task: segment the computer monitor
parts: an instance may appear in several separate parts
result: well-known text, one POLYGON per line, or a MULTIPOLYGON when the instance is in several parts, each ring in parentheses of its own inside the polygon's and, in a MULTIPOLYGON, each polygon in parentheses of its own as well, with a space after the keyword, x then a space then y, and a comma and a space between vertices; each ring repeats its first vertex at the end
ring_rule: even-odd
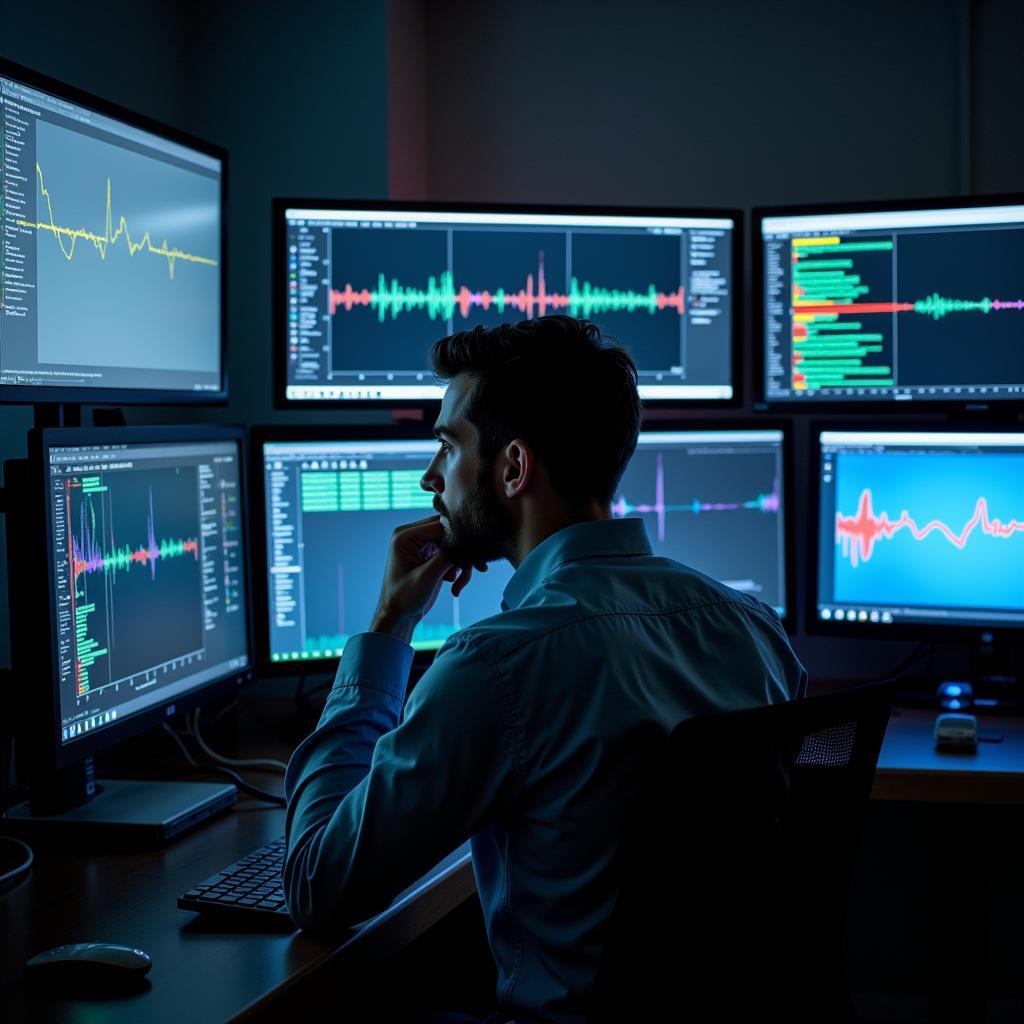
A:
POLYGON ((33 478, 29 478, 24 508, 8 526, 14 667, 22 696, 21 722, 37 772, 59 770, 245 682, 252 672, 243 430, 204 426, 77 429, 48 429, 31 435, 33 478), (38 533, 25 521, 38 493, 38 533))
POLYGON ((0 118, 4 143, 0 148, 3 244, 0 248, 0 402, 38 403, 157 402, 200 402, 226 399, 224 347, 225 223, 224 217, 226 154, 222 150, 11 63, 0 61, 0 118))
POLYGON ((971 628, 979 633, 1024 628, 1024 432, 928 430, 819 429, 817 584, 811 620, 816 630, 852 636, 868 633, 893 636, 914 632, 941 641, 971 628))
MULTIPOLYGON (((262 480, 265 540, 264 594, 258 599, 262 621, 260 660, 271 670, 287 672, 333 669, 348 637, 369 628, 377 603, 391 532, 399 525, 432 515, 432 493, 422 490, 419 481, 437 450, 437 440, 420 436, 395 437, 393 430, 365 428, 333 430, 310 428, 267 428, 254 433, 253 448, 262 480)), ((435 651, 457 630, 500 611, 502 593, 513 572, 507 561, 493 562, 486 573, 477 573, 461 596, 455 599, 445 585, 434 606, 414 632, 412 646, 419 651, 435 651)))
POLYGON ((624 473, 612 505, 613 516, 641 516, 645 521, 654 553, 680 561, 737 590, 756 596, 789 620, 787 512, 789 460, 787 438, 781 426, 770 425, 753 428, 749 425, 734 428, 642 430, 635 452, 624 473))
MULTIPOLYGON (((257 599, 263 624, 259 655, 270 671, 333 669, 348 637, 369 627, 377 603, 389 539, 395 526, 431 515, 433 496, 418 484, 438 445, 434 438, 386 436, 386 429, 277 428, 258 429, 253 438, 254 457, 263 479, 265 562, 260 577, 264 591, 257 599)), ((685 562, 739 590, 756 595, 785 616, 787 609, 784 434, 780 428, 644 431, 612 504, 612 516, 643 516, 655 552, 685 562)), ((413 647, 421 651, 435 651, 456 631, 500 611, 503 591, 512 575, 511 565, 501 560, 475 576, 461 596, 453 599, 447 586, 413 635, 413 647)))
POLYGON ((766 404, 799 407, 845 403, 862 408, 870 403, 967 406, 1024 402, 1024 195, 896 203, 755 210, 754 222, 755 281, 759 283, 760 326, 756 330, 762 394, 766 404))
POLYGON ((739 278, 739 212, 731 211, 593 209, 589 208, 350 202, 277 198, 274 204, 274 263, 276 396, 279 404, 377 402, 420 403, 441 398, 442 391, 429 370, 429 347, 437 338, 465 329, 557 313, 589 318, 628 347, 638 364, 642 399, 720 403, 733 399, 736 385, 736 337, 740 326, 735 297, 739 278))

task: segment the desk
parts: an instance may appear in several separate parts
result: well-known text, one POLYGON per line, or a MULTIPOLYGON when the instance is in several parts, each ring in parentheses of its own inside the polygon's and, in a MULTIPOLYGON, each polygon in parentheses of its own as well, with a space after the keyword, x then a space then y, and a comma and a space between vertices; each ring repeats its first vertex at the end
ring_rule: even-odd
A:
POLYGON ((891 717, 880 754, 871 799, 935 803, 1024 805, 1024 719, 978 715, 979 731, 982 735, 1000 735, 1002 742, 981 742, 976 753, 941 753, 935 750, 933 732, 937 710, 895 708, 891 717))
MULTIPOLYGON (((353 933, 331 941, 298 932, 278 934, 208 922, 203 917, 176 909, 175 898, 195 883, 258 846, 284 833, 284 810, 244 797, 233 808, 163 847, 131 850, 69 848, 32 840, 36 857, 31 873, 13 887, 0 904, 0 1005, 5 1022, 108 1024, 221 1024, 225 1021, 282 1021, 295 1006, 314 998, 319 989, 336 992, 338 985, 357 981, 370 968, 394 956, 476 891, 467 844, 441 864, 445 865, 425 887, 353 933), (78 941, 110 941, 139 946, 153 957, 149 988, 126 996, 96 1000, 68 998, 26 991, 21 970, 29 956, 53 946, 78 941)), ((281 745, 259 747, 260 739, 247 734, 244 749, 228 751, 237 756, 288 756, 281 745)), ((254 780, 279 790, 280 776, 246 772, 254 780)))
POLYGON ((932 738, 937 709, 896 708, 891 716, 879 758, 858 866, 854 873, 849 948, 857 970, 908 992, 921 992, 916 1007, 921 1019, 952 1024, 987 1021, 988 998, 998 993, 1006 1004, 1024 1009, 1024 997, 1013 981, 1017 924, 1020 886, 1012 882, 1018 875, 1020 816, 1024 801, 1024 719, 979 714, 979 733, 1002 737, 1001 742, 981 742, 976 753, 939 753, 932 738))
MULTIPOLYGON (((37 857, 32 871, 0 904, 0 1000, 6 1021, 127 1022, 203 1024, 226 1021, 281 1021, 291 1008, 336 988, 396 954, 474 892, 474 882, 467 851, 460 851, 429 887, 353 935, 331 943, 299 932, 285 935, 227 929, 176 909, 175 898, 196 882, 284 831, 284 811, 244 798, 235 808, 166 846, 143 851, 79 850, 33 843, 37 857), (23 962, 36 952, 62 943, 87 940, 132 943, 152 954, 151 988, 138 994, 97 1002, 26 993, 20 978, 23 962)), ((1003 744, 983 744, 977 755, 938 754, 931 743, 934 712, 898 709, 889 723, 872 797, 879 801, 1024 803, 1024 722, 994 717, 982 720, 983 729, 1004 735, 1003 744)), ((287 756, 286 748, 246 720, 244 741, 226 751, 239 756, 287 756)), ((272 785, 273 777, 253 775, 272 785)))

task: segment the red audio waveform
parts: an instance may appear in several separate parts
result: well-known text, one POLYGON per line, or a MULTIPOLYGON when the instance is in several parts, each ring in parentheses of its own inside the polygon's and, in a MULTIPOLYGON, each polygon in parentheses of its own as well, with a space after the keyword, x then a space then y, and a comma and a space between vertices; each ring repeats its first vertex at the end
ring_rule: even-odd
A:
POLYGON ((871 490, 866 487, 861 493, 855 515, 849 517, 837 512, 835 542, 842 545, 842 554, 849 559, 854 568, 870 559, 877 541, 890 538, 901 529, 909 529, 914 540, 920 541, 936 530, 959 550, 963 549, 970 534, 979 526, 984 534, 995 537, 1006 538, 1017 532, 1024 532, 1024 521, 1012 520, 1006 523, 990 518, 985 497, 977 498, 973 514, 958 534, 941 520, 932 520, 920 528, 904 509, 898 519, 890 520, 886 512, 876 516, 873 509, 871 490))

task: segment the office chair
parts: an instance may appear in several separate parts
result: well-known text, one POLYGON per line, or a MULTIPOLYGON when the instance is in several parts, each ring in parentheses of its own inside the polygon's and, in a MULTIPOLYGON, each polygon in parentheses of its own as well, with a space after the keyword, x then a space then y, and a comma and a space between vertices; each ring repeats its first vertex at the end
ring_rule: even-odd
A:
POLYGON ((892 685, 883 685, 684 721, 650 760, 641 777, 646 780, 628 815, 619 866, 620 894, 605 943, 592 1016, 597 1021, 843 1021, 851 1019, 844 969, 844 937, 851 854, 858 841, 893 697, 892 685))

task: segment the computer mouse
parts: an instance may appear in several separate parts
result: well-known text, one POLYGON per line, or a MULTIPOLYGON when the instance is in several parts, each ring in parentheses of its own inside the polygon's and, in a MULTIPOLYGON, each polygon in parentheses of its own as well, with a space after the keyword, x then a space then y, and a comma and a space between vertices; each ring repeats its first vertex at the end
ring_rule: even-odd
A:
POLYGON ((937 715, 934 730, 935 749, 944 752, 976 752, 978 745, 978 727, 976 718, 973 714, 959 713, 945 713, 937 715))
POLYGON ((109 943, 76 943, 56 947, 40 953, 28 960, 25 966, 25 978, 35 983, 43 982, 60 986, 68 984, 78 987, 129 987, 140 984, 152 965, 151 958, 143 951, 133 947, 109 943))

